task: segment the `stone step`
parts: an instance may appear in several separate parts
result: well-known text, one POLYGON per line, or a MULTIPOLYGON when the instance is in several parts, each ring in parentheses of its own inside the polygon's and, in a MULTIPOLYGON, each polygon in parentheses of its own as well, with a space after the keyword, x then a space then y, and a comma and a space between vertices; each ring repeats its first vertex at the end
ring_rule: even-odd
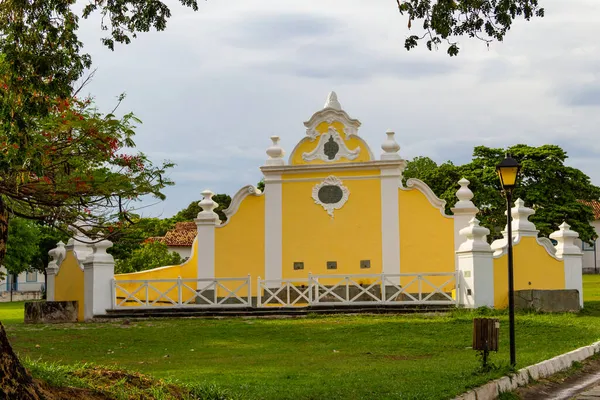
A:
POLYGON ((399 314, 448 312, 456 307, 451 305, 359 305, 319 305, 321 306, 301 307, 244 308, 170 308, 158 307, 154 309, 129 309, 107 310, 107 314, 96 318, 169 318, 192 317, 240 317, 293 316, 304 316, 310 314, 359 314, 363 313, 380 314, 390 313, 399 314))

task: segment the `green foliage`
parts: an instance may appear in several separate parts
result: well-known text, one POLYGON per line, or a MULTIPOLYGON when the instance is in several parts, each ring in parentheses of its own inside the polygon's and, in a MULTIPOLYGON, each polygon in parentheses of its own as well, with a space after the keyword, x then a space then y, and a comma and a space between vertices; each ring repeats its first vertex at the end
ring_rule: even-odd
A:
MULTIPOLYGON (((198 204, 200 200, 196 200, 189 204, 188 207, 178 212, 172 219, 177 222, 192 221, 197 218, 198 213, 202 211, 202 208, 198 204)), ((224 222, 227 221, 227 218, 223 211, 229 207, 231 202, 231 197, 226 194, 215 194, 212 199, 219 205, 214 211, 219 215, 220 220, 224 222)))
POLYGON ((463 177, 471 182, 470 187, 474 194, 473 202, 481 209, 478 217, 491 232, 490 239, 497 238, 506 224, 506 202, 501 193, 501 187, 495 168, 508 151, 522 166, 520 180, 513 194, 513 199, 522 198, 526 205, 533 208, 536 212, 530 219, 540 231, 540 235, 547 236, 555 230, 565 220, 579 233, 582 240, 591 241, 596 237, 596 233, 589 223, 593 218, 593 212, 589 207, 582 204, 577 200, 596 200, 600 198, 600 188, 593 185, 589 177, 579 170, 565 165, 567 153, 557 145, 546 145, 535 147, 519 144, 506 149, 479 146, 474 149, 473 159, 470 163, 460 166, 447 162, 434 169, 432 162, 425 161, 421 158, 417 159, 417 166, 411 166, 412 161, 408 163, 407 170, 416 177, 426 182, 438 196, 447 202, 447 213, 456 201, 455 193, 458 187, 457 182, 463 177), (424 164, 428 168, 419 168, 424 164))
POLYGON ((429 50, 437 49, 444 40, 448 44, 447 53, 451 56, 457 56, 460 48, 454 38, 462 36, 480 39, 488 45, 494 41, 502 41, 510 28, 514 20, 521 17, 529 22, 532 17, 544 17, 544 9, 539 7, 538 0, 490 0, 486 1, 474 0, 397 0, 399 11, 402 15, 407 14, 408 18, 408 28, 411 29, 413 20, 422 20, 423 35, 410 35, 405 41, 405 48, 409 50, 417 46, 419 41, 426 40, 426 45, 429 50))
POLYGON ((11 218, 9 225, 9 239, 7 243, 7 252, 3 264, 11 274, 18 274, 31 268, 35 256, 39 254, 40 229, 38 225, 31 221, 20 218, 11 218))
POLYGON ((110 238, 114 245, 109 249, 109 253, 117 260, 124 261, 131 257, 135 251, 141 248, 143 242, 150 237, 160 237, 165 235, 167 231, 174 227, 174 221, 171 219, 147 218, 135 218, 127 230, 116 230, 116 233, 110 238))
POLYGON ((115 273, 128 273, 146 270, 164 266, 177 265, 181 264, 183 260, 179 254, 174 252, 170 252, 165 244, 158 242, 149 242, 141 245, 138 249, 134 250, 128 258, 115 260, 115 273))
MULTIPOLYGON (((90 98, 84 99, 76 97, 81 87, 76 86, 85 69, 91 66, 90 56, 81 53, 81 44, 77 38, 78 18, 73 12, 74 2, 70 0, 42 1, 25 1, 9 0, 0 2, 0 263, 4 257, 9 232, 6 228, 10 216, 15 215, 24 218, 42 221, 50 226, 60 227, 82 219, 91 229, 88 234, 94 238, 98 233, 109 234, 103 229, 112 222, 120 221, 119 229, 124 229, 130 223, 134 208, 133 202, 141 196, 151 195, 164 200, 163 188, 173 183, 165 177, 165 171, 174 165, 168 162, 156 166, 142 153, 134 153, 134 127, 141 122, 130 112, 119 118, 113 113, 106 114, 99 111, 90 98)), ((150 20, 161 17, 152 14, 157 2, 137 2, 139 18, 150 20)), ((111 0, 98 5, 109 12, 109 20, 119 12, 111 0)))
POLYGON ((43 273, 50 260, 48 253, 50 250, 55 248, 57 243, 60 241, 67 243, 69 236, 64 232, 53 227, 38 223, 39 231, 39 242, 37 254, 34 256, 32 264, 31 263, 32 268, 43 273))

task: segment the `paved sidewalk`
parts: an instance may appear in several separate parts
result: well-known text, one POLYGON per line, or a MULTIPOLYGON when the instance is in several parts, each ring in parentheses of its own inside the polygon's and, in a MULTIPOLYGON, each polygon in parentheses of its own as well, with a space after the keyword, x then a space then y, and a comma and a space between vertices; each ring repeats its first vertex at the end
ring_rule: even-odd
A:
POLYGON ((581 400, 599 400, 600 398, 600 385, 597 385, 575 396, 574 399, 581 400))

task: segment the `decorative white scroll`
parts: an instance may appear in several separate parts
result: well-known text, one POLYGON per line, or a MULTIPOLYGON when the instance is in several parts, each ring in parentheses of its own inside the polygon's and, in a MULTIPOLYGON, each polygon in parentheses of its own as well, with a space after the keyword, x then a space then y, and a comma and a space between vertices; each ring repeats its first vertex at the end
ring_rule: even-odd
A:
POLYGON ((322 182, 313 187, 312 197, 316 204, 318 204, 322 206, 333 219, 334 216, 334 210, 342 208, 347 201, 350 193, 347 187, 344 186, 341 180, 334 176, 329 176, 322 182))
POLYGON ((345 158, 351 161, 355 159, 359 156, 361 148, 358 145, 354 150, 350 150, 346 145, 340 135, 334 127, 330 126, 327 133, 321 135, 317 147, 312 152, 303 154, 302 157, 304 161, 310 161, 318 159, 328 162, 335 162, 342 158, 345 158))

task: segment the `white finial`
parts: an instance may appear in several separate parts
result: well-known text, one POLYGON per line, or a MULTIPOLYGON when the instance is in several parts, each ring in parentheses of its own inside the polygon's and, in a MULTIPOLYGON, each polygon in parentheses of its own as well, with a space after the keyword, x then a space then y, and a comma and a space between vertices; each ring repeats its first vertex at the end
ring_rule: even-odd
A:
POLYGON ((114 260, 113 256, 107 253, 108 249, 113 246, 113 242, 106 240, 102 240, 102 241, 92 244, 93 252, 89 255, 85 261, 86 264, 90 263, 95 264, 113 264, 114 260))
POLYGON ((582 255, 580 248, 573 242, 580 236, 576 231, 570 230, 570 225, 565 221, 559 226, 559 230, 554 232, 550 234, 550 238, 557 240, 556 251, 556 256, 561 257, 565 255, 582 255))
POLYGON ((492 250, 486 239, 487 235, 490 233, 489 229, 480 226, 480 222, 477 218, 473 218, 469 221, 469 225, 459 231, 460 235, 466 236, 467 240, 460 245, 457 251, 460 252, 492 252, 492 250))
POLYGON ((203 195, 203 199, 198 203, 202 209, 202 211, 198 213, 196 223, 201 222, 208 223, 213 224, 211 223, 220 224, 219 216, 214 211, 219 205, 212 198, 215 194, 210 190, 207 189, 200 193, 203 195))
POLYGON ((381 146, 384 152, 382 153, 381 158, 383 160, 400 160, 401 158, 398 152, 400 148, 399 144, 395 140, 394 136, 395 132, 389 129, 386 132, 387 138, 381 146))
POLYGON ((467 214, 472 213, 476 214, 479 210, 477 208, 471 200, 474 196, 473 192, 469 188, 470 181, 464 178, 458 181, 460 187, 456 193, 456 197, 460 200, 455 204, 452 210, 455 215, 460 214, 467 214))
POLYGON ((334 91, 331 91, 328 96, 326 102, 324 106, 324 108, 332 108, 338 110, 342 110, 342 109, 341 105, 338 100, 337 95, 334 91))
MULTIPOLYGON (((526 207, 524 201, 518 197, 514 204, 515 206, 511 209, 512 221, 512 229, 513 237, 518 236, 530 236, 537 237, 538 231, 533 223, 528 220, 530 216, 535 214, 535 211, 533 209, 526 207)), ((506 226, 505 231, 501 232, 506 236, 507 235, 506 226)))
POLYGON ((285 162, 283 158, 284 154, 285 154, 284 150, 280 147, 279 143, 280 139, 279 136, 271 136, 272 144, 271 146, 267 148, 266 152, 269 157, 266 161, 265 165, 269 166, 276 165, 285 165, 285 162))

